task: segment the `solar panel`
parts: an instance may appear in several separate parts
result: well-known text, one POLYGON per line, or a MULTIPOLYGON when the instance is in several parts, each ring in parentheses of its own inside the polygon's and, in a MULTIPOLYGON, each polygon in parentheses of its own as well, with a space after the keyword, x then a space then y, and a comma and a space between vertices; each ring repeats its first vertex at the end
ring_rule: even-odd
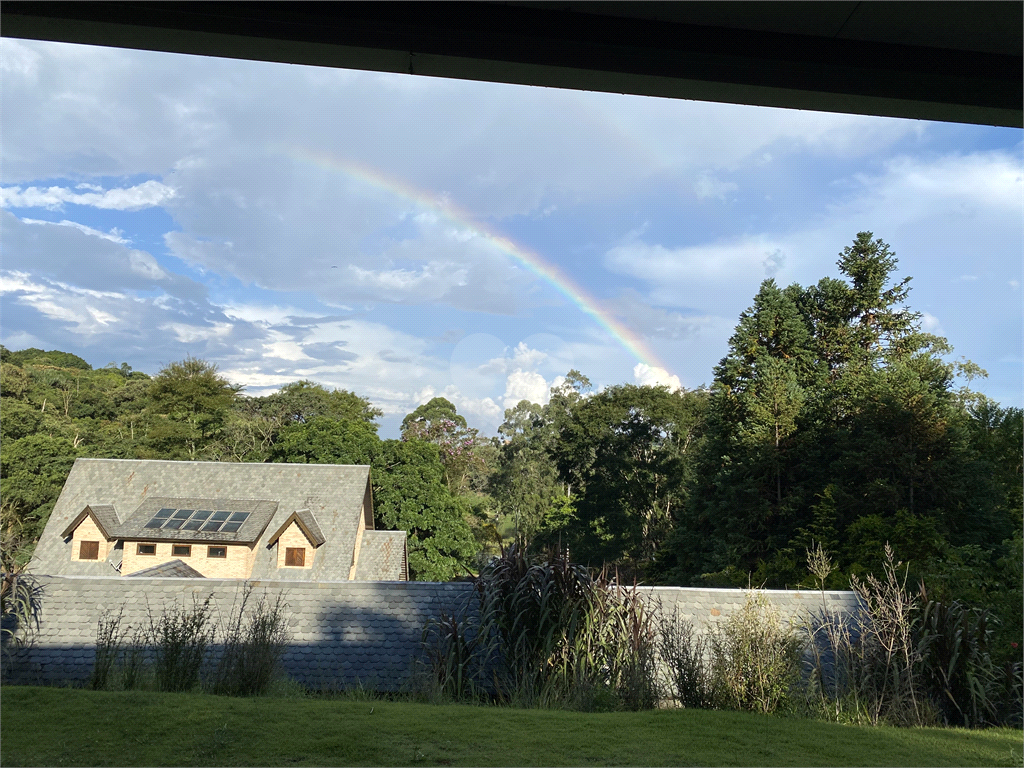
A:
POLYGON ((144 527, 150 529, 214 532, 235 533, 239 530, 252 513, 246 512, 233 512, 229 510, 196 510, 188 508, 180 509, 166 507, 158 510, 153 517, 144 527))

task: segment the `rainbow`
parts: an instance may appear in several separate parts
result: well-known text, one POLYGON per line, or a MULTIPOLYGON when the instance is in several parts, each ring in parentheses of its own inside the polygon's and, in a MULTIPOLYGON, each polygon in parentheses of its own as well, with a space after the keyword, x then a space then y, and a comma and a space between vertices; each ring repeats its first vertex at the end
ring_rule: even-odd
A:
POLYGON ((445 218, 454 224, 469 229, 550 285, 574 304, 610 335, 640 363, 668 371, 667 367, 651 349, 644 339, 620 322, 599 304, 597 299, 590 295, 555 265, 543 259, 539 254, 513 241, 475 220, 466 212, 447 201, 415 188, 405 182, 388 176, 376 169, 361 163, 329 154, 304 148, 287 147, 283 153, 294 159, 309 163, 321 169, 338 172, 373 187, 404 198, 445 218))

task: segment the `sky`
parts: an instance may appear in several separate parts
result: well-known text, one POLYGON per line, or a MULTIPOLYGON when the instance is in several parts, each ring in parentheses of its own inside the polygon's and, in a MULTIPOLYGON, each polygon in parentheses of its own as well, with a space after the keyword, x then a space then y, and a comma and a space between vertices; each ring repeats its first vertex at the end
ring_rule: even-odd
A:
POLYGON ((434 396, 447 397, 482 434, 494 434, 505 410, 525 398, 542 404, 569 369, 579 369, 598 388, 625 383, 694 388, 710 383, 735 326, 764 279, 807 285, 837 274, 838 254, 863 230, 889 243, 900 262, 897 277, 912 276, 909 307, 922 313, 922 328, 950 339, 954 358, 967 357, 990 374, 971 386, 1006 405, 1022 406, 1022 255, 1024 248, 1022 130, 552 89, 6 39, 0 41, 0 343, 12 350, 35 347, 75 352, 95 367, 124 362, 150 374, 188 355, 209 360, 247 395, 264 395, 300 378, 355 392, 382 409, 380 436, 396 438, 402 417, 434 396))

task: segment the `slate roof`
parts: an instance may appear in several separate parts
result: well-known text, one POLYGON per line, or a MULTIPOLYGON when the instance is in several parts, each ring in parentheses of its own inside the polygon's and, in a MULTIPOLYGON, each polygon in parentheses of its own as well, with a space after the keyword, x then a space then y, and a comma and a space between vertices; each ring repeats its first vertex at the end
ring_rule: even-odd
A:
POLYGON ((129 574, 125 578, 144 577, 164 577, 187 578, 205 578, 204 576, 186 563, 178 558, 177 559, 129 574))
POLYGON ((63 539, 72 535, 75 528, 91 513, 103 534, 109 539, 116 539, 121 525, 115 509, 112 505, 87 505, 81 512, 67 527, 61 535, 63 539))
POLYGON ((257 499, 225 499, 186 497, 151 497, 142 502, 132 516, 117 529, 116 537, 124 540, 171 541, 185 542, 250 544, 258 541, 278 508, 277 501, 257 499), (231 533, 181 530, 147 529, 146 525, 161 508, 228 511, 250 513, 237 532, 231 533))
POLYGON ((321 546, 326 540, 316 520, 311 511, 307 509, 303 509, 292 513, 276 531, 268 538, 267 542, 268 546, 273 545, 293 521, 296 521, 307 537, 315 547, 321 546))
POLYGON ((112 573, 110 564, 120 562, 122 551, 115 547, 106 561, 71 561, 71 544, 61 534, 85 507, 112 506, 121 519, 131 517, 149 500, 225 500, 272 501, 278 505, 262 531, 277 531, 292 513, 308 509, 324 540, 310 569, 277 569, 277 551, 262 539, 257 543, 251 578, 276 581, 347 581, 352 564, 361 507, 366 506, 369 529, 373 527, 369 467, 361 466, 271 463, 272 464, 78 458, 74 464, 46 526, 28 569, 33 573, 55 575, 104 575, 112 573))
POLYGON ((363 535, 355 577, 356 581, 408 581, 408 575, 406 557, 406 531, 386 531, 366 530, 363 535))

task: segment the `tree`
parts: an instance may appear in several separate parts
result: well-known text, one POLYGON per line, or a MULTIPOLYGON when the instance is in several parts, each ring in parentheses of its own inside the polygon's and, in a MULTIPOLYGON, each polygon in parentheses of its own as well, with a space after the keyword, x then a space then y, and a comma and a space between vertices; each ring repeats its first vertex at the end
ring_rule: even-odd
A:
POLYGON ((948 341, 920 331, 920 315, 906 306, 910 279, 894 280, 897 261, 889 246, 862 231, 836 262, 844 279, 827 277, 805 290, 796 284, 782 290, 765 280, 750 309, 742 313, 727 355, 716 368, 707 435, 691 488, 691 504, 672 537, 672 558, 663 558, 665 578, 676 583, 716 583, 720 579, 767 581, 772 586, 791 584, 802 578, 802 547, 826 537, 847 571, 878 570, 886 539, 895 545, 899 556, 923 561, 949 545, 964 546, 985 537, 1009 535, 1006 517, 994 512, 992 475, 971 444, 970 416, 965 404, 978 398, 952 385, 958 375, 984 375, 973 363, 947 363, 948 341))
POLYGON ((505 422, 497 429, 501 438, 498 464, 490 482, 489 490, 495 501, 498 514, 511 522, 515 538, 521 543, 529 542, 545 525, 552 509, 560 506, 567 493, 567 486, 559 477, 558 470, 549 453, 555 434, 546 407, 524 400, 505 412, 505 422))
POLYGON ((189 356, 182 361, 166 365, 151 382, 149 394, 156 412, 181 425, 182 429, 168 429, 162 437, 172 444, 180 442, 186 449, 189 456, 194 458, 209 439, 219 432, 241 388, 231 384, 217 373, 218 368, 215 364, 189 356))
POLYGON ((376 426, 360 420, 338 420, 323 416, 317 416, 306 422, 293 424, 282 429, 278 440, 270 452, 271 461, 295 463, 364 465, 372 464, 380 449, 380 441, 376 434, 376 426))
POLYGON ((4 440, 0 448, 0 492, 4 503, 34 536, 38 538, 60 493, 63 484, 78 453, 67 438, 35 434, 14 440, 4 440))
POLYGON ((408 531, 408 561, 411 577, 418 580, 447 581, 469 572, 473 566, 477 547, 473 534, 466 520, 468 509, 465 501, 449 492, 444 481, 444 472, 437 446, 422 440, 384 440, 373 467, 375 509, 385 528, 408 531))
POLYGON ((420 406, 402 420, 401 430, 402 440, 421 440, 432 443, 439 448, 446 484, 451 493, 462 494, 468 490, 468 478, 475 460, 479 458, 476 452, 478 431, 469 427, 464 417, 458 414, 455 405, 443 397, 437 397, 420 406))
POLYGON ((282 425, 295 422, 303 423, 318 416, 330 417, 335 419, 363 421, 371 423, 378 417, 383 415, 383 411, 375 407, 366 399, 344 389, 329 389, 308 380, 302 380, 286 385, 274 394, 261 398, 254 398, 259 404, 259 411, 267 416, 279 419, 282 425))
POLYGON ((572 500, 573 511, 560 534, 575 558, 588 564, 623 563, 642 569, 650 564, 671 527, 678 506, 684 505, 689 453, 699 436, 703 399, 703 393, 671 392, 665 387, 613 386, 587 398, 579 397, 579 381, 552 401, 552 412, 556 407, 563 425, 551 450, 563 481, 575 484, 572 500))

